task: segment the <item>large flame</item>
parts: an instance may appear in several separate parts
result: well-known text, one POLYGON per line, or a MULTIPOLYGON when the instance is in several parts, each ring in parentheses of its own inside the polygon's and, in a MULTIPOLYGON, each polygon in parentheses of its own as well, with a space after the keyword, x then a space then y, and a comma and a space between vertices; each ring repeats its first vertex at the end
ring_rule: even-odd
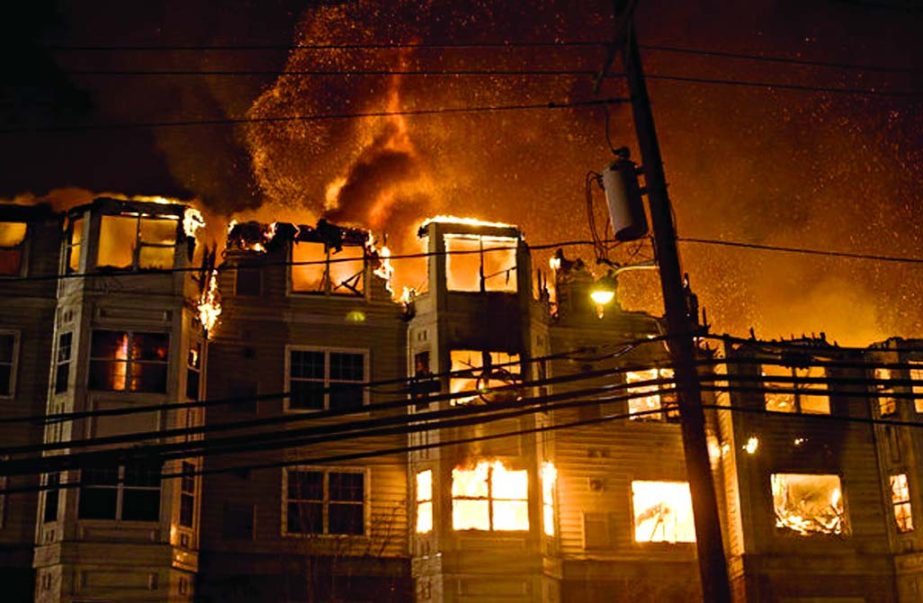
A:
POLYGON ((217 275, 217 270, 212 270, 208 276, 197 306, 198 314, 199 319, 208 337, 212 334, 222 310, 218 288, 217 275))

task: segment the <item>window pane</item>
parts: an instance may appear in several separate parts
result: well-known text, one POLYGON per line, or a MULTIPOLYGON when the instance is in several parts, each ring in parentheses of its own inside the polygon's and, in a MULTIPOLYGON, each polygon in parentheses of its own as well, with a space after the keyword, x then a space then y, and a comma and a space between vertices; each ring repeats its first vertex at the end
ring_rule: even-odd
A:
POLYGON ((305 409, 320 410, 324 408, 324 387, 323 382, 315 381, 298 381, 292 380, 290 386, 291 395, 289 404, 290 408, 297 409, 305 409))
POLYGON ((180 500, 180 525, 186 527, 193 527, 194 519, 194 497, 183 493, 180 500))
MULTIPOLYGON (((827 387, 826 383, 802 382, 798 384, 799 394, 799 403, 801 412, 815 414, 830 414, 830 403, 828 395, 824 394, 817 394, 809 393, 813 390, 824 391, 827 387)), ((806 378, 817 379, 822 379, 826 377, 826 370, 822 367, 812 366, 804 369, 800 368, 795 370, 796 376, 800 379, 806 378)))
POLYGON ((56 370, 55 381, 55 393, 62 393, 67 391, 68 385, 70 363, 62 363, 64 364, 59 364, 56 370))
POLYGON ((362 406, 364 402, 363 387, 358 385, 331 383, 330 388, 330 409, 340 409, 357 408, 362 406))
POLYGON ((360 535, 364 533, 364 506, 360 504, 340 504, 330 503, 328 511, 329 533, 334 534, 347 534, 360 535))
POLYGON ((332 380, 353 381, 364 381, 364 354, 337 353, 330 353, 330 377, 332 380))
POLYGON ((24 241, 27 229, 26 223, 10 222, 0 222, 0 275, 7 276, 15 276, 20 274, 22 255, 21 245, 24 241))
POLYGON ((197 400, 199 395, 199 372, 188 368, 187 370, 186 395, 187 399, 193 400, 197 400))
POLYGON ((433 493, 432 486, 432 470, 427 470, 416 473, 416 501, 428 501, 432 500, 433 493))
POLYGON ((142 246, 139 253, 139 268, 144 269, 169 269, 173 267, 175 251, 173 247, 160 247, 142 246))
POLYGON ((332 501, 351 501, 362 502, 364 499, 364 474, 351 472, 349 473, 329 473, 329 499, 332 501))
MULTIPOLYGON (((656 385, 643 385, 645 386, 629 387, 627 391, 631 396, 639 396, 628 399, 628 405, 629 413, 637 413, 661 410, 661 399, 656 385)), ((655 369, 627 372, 625 376, 627 384, 656 380, 660 377, 656 368, 655 369)), ((663 420, 663 413, 640 414, 642 415, 631 414, 630 419, 635 420, 663 420)))
POLYGON ((695 531, 692 513, 691 497, 688 483, 682 482, 632 481, 632 496, 634 519, 634 538, 636 542, 695 542, 695 531))
POLYGON ((416 533, 427 533, 433 530, 433 511, 432 502, 421 502, 417 505, 416 528, 416 533))
POLYGON ((495 499, 503 499, 526 500, 528 497, 528 471, 524 470, 514 471, 508 471, 498 463, 494 464, 492 479, 492 497, 495 499))
POLYGON ((493 503, 493 526, 494 530, 503 531, 508 531, 529 530, 528 504, 527 501, 499 501, 495 500, 493 503))
POLYGON ((324 353, 313 351, 291 351, 291 366, 290 370, 292 378, 320 379, 324 379, 324 353))
POLYGON ((323 503, 301 503, 289 502, 287 506, 287 531, 290 533, 323 533, 323 503))
POLYGON ((133 466, 125 466, 124 482, 125 486, 148 487, 159 487, 161 479, 159 466, 153 465, 137 465, 133 466))
POLYGON ((116 519, 117 489, 113 487, 100 488, 90 487, 91 488, 83 487, 80 492, 80 496, 78 514, 80 518, 89 519, 116 519))
POLYGON ((777 528, 792 532, 804 536, 815 534, 848 534, 848 523, 844 508, 840 480, 837 475, 798 474, 771 474, 771 483, 777 528))
POLYGON ((133 265, 134 253, 137 243, 136 238, 137 218, 120 216, 103 216, 101 220, 97 266, 120 269, 130 269, 133 265))
POLYGON ((0 247, 15 247, 21 245, 24 241, 27 229, 27 224, 18 222, 0 222, 0 247))
POLYGON ((91 352, 91 357, 96 358, 110 358, 127 359, 129 342, 127 333, 121 331, 99 330, 94 330, 92 335, 91 352))
POLYGON ((0 334, 0 363, 12 363, 15 343, 15 337, 11 334, 0 334))
POLYGON ((178 220, 163 218, 159 218, 141 217, 140 231, 141 241, 144 243, 166 245, 175 245, 177 236, 178 220))
POLYGON ((486 498, 488 495, 488 482, 489 464, 486 462, 482 462, 472 469, 452 469, 452 497, 481 497, 486 498))
POLYGON ((134 489, 126 487, 123 491, 123 496, 122 519, 133 521, 155 521, 159 520, 160 508, 160 489, 134 489))
POLYGON ((127 379, 127 362, 93 360, 90 362, 89 379, 89 389, 124 391, 128 388, 127 379))
MULTIPOLYGON (((50 489, 45 492, 45 503, 43 515, 43 521, 47 523, 57 520, 59 504, 59 496, 60 490, 56 489, 50 489)), ((59 473, 48 474, 47 485, 52 486, 57 486, 60 482, 59 473)))
POLYGON ((517 240, 510 238, 484 237, 484 270, 486 291, 492 291, 517 292, 516 255, 517 240))
POLYGON ((159 361, 167 361, 169 346, 169 335, 165 333, 134 333, 132 340, 132 349, 131 353, 132 359, 140 360, 159 361))
POLYGON ((132 376, 131 391, 158 393, 166 393, 167 385, 167 372, 168 366, 164 363, 134 363, 132 366, 132 376))
POLYGON ((288 498, 291 500, 323 500, 323 473, 316 471, 288 471, 288 498))
POLYGON ((118 484, 118 469, 113 467, 107 468, 98 468, 84 469, 81 474, 81 483, 85 485, 110 485, 114 486, 118 484))
POLYGON ((517 243, 516 239, 499 237, 482 237, 478 235, 445 235, 446 253, 447 288, 452 291, 466 291, 473 292, 481 290, 482 254, 483 264, 484 290, 489 291, 498 291, 513 292, 517 291, 515 248, 517 243))
POLYGON ((304 292, 325 292, 325 285, 324 276, 326 268, 326 253, 325 246, 321 243, 303 243, 293 243, 292 248, 291 286, 293 291, 304 292), (298 265, 303 262, 318 262, 305 265, 298 265))
POLYGON ((57 362, 66 362, 70 360, 71 355, 72 337, 72 333, 65 333, 60 335, 59 340, 57 358, 57 362))
POLYGON ((183 461, 182 466, 181 491, 185 493, 195 493, 195 467, 192 463, 184 462, 183 461))
POLYGON ((484 500, 453 499, 452 505, 453 517, 453 529, 458 530, 490 530, 489 505, 489 500, 484 500))
POLYGON ((364 291, 364 248, 357 246, 346 246, 339 253, 331 250, 330 258, 337 261, 330 263, 331 294, 358 295, 364 291))
POLYGON ((79 219, 74 219, 71 223, 71 232, 70 245, 80 245, 83 240, 83 232, 84 222, 82 218, 77 218, 79 219))
POLYGON ((12 394, 11 388, 12 382, 12 365, 4 365, 0 364, 0 395, 4 396, 8 396, 12 394))

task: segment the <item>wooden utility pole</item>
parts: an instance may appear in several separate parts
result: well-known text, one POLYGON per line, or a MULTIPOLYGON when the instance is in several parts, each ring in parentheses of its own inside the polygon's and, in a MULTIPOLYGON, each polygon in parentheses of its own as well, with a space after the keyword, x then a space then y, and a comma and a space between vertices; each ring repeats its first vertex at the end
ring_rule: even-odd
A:
MULTIPOLYGON (((699 567, 703 596, 706 603, 730 603, 730 590, 714 484, 706 441, 705 422, 691 330, 696 317, 688 316, 681 268, 676 243, 676 233, 659 146, 632 19, 635 2, 631 0, 614 0, 617 31, 609 57, 622 46, 636 134, 640 150, 654 236, 654 247, 660 274, 667 323, 668 341, 678 389, 682 434, 686 464, 692 499, 699 567)), ((607 63, 601 75, 609 68, 607 63)))

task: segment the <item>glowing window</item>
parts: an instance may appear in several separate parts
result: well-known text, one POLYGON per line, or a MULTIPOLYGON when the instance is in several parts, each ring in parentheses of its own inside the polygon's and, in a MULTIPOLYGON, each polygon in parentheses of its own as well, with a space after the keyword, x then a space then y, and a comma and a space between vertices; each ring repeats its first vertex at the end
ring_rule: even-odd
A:
POLYGON ((897 474, 890 476, 891 499, 897 531, 903 533, 909 532, 914 529, 913 522, 908 480, 906 474, 897 474))
POLYGON ((838 475, 814 474, 771 474, 771 480, 776 528, 803 536, 820 534, 841 535, 848 533, 848 520, 845 512, 840 479, 838 475))
POLYGON ((916 413, 923 413, 923 363, 915 362, 910 362, 912 367, 909 371, 909 378, 915 382, 912 386, 912 392, 914 396, 914 402, 916 413))
MULTIPOLYGON (((892 387, 889 383, 880 383, 875 385, 875 390, 877 397, 880 416, 894 415, 897 411, 897 403, 896 398, 886 395, 894 391, 892 387)), ((890 370, 885 368, 874 368, 874 379, 882 381, 890 381, 892 377, 890 370)))
POLYGON ((634 538, 636 542, 665 542, 670 543, 695 542, 695 532, 689 486, 687 482, 655 481, 632 481, 632 492, 634 519, 634 538))
POLYGON ((481 398, 487 401, 501 401, 514 398, 518 395, 515 389, 511 388, 497 392, 489 393, 490 389, 514 383, 520 380, 519 355, 502 352, 488 352, 473 350, 450 350, 451 372, 463 372, 450 379, 450 393, 471 392, 481 392, 474 395, 452 399, 452 405, 465 404, 481 398))
POLYGON ((166 393, 169 343, 169 336, 164 333, 146 333, 104 330, 94 330, 91 342, 89 384, 89 389, 162 393, 166 393))
POLYGON ((365 249, 360 246, 345 246, 339 251, 328 248, 322 243, 302 242, 292 245, 292 259, 291 286, 293 292, 353 296, 360 296, 364 295, 365 275, 365 249))
POLYGON ((768 390, 765 396, 766 410, 780 412, 814 414, 830 414, 830 400, 826 394, 812 392, 825 389, 825 384, 821 383, 799 381, 808 378, 822 378, 826 376, 824 368, 815 366, 804 368, 779 366, 766 364, 762 366, 762 374, 764 378, 764 387, 768 390))
POLYGON ((481 461, 473 469, 452 469, 452 499, 453 529, 460 530, 507 531, 521 531, 529 529, 528 505, 528 472, 524 470, 509 470, 499 461, 481 461))
POLYGON ((444 238, 447 252, 446 259, 447 285, 448 290, 474 292, 481 291, 510 292, 515 293, 517 289, 516 258, 517 239, 509 237, 496 237, 477 235, 446 234, 444 238))
MULTIPOLYGON (((665 387, 671 387, 672 383, 664 385, 647 385, 628 388, 628 394, 634 396, 627 401, 631 420, 646 420, 650 421, 679 420, 679 414, 677 400, 675 392, 664 392, 665 387), (664 412, 651 412, 661 410, 664 412)), ((673 379, 674 373, 673 369, 661 368, 647 370, 626 372, 626 384, 667 379, 673 379)))
MULTIPOLYGON (((115 216, 105 215, 101 217, 97 267, 122 270, 139 269, 168 269, 173 267, 178 224, 178 218, 145 216, 137 214, 115 216)), ((71 248, 78 245, 83 233, 75 230, 72 234, 71 248)), ((77 270, 76 258, 72 253, 69 262, 69 269, 77 270)))
POLYGON ((416 473, 416 500, 417 504, 416 515, 416 533, 428 533, 432 531, 433 525, 433 503, 432 470, 426 470, 416 473))
POLYGON ((0 276, 20 276, 22 265, 23 250, 27 229, 27 224, 18 222, 0 222, 0 276))
POLYGON ((67 242, 67 272, 80 272, 80 252, 82 248, 84 220, 80 218, 71 221, 69 236, 67 242))
POLYGON ((542 490, 543 531, 546 536, 553 537, 555 534, 555 515, 554 511, 555 507, 555 486, 557 475, 557 471, 554 465, 549 462, 545 462, 542 466, 541 480, 542 490))

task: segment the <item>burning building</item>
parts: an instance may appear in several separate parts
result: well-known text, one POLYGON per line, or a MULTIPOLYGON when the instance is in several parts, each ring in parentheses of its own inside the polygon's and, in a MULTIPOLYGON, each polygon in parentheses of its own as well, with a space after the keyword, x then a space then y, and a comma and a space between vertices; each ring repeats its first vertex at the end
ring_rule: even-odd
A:
MULTIPOLYGON (((44 485, 43 492, 3 495, 0 561, 10 584, 44 602, 100 600, 191 601, 307 600, 312 601, 685 601, 700 598, 691 494, 686 475, 673 378, 659 317, 620 309, 617 295, 602 297, 587 267, 558 253, 549 279, 532 267, 530 248, 515 225, 442 217, 426 220, 417 233, 426 253, 426 276, 420 289, 399 302, 390 288, 391 258, 365 231, 321 221, 313 225, 245 222, 231 224, 221 261, 196 241, 197 215, 182 204, 99 199, 60 215, 41 207, 0 207, 0 305, 0 405, 4 417, 82 413, 41 427, 0 423, 5 449, 43 445, 42 477, 27 476, 17 452, 3 462, 6 489, 44 485), (116 442, 174 447, 166 459, 134 455, 116 442)), ((914 514, 921 507, 917 433, 910 425, 876 423, 870 419, 916 420, 923 356, 898 339, 864 350, 842 349, 818 340, 763 342, 727 339, 716 349, 700 348, 711 449, 733 589, 738 601, 817 600, 916 601, 921 588, 914 514)))

